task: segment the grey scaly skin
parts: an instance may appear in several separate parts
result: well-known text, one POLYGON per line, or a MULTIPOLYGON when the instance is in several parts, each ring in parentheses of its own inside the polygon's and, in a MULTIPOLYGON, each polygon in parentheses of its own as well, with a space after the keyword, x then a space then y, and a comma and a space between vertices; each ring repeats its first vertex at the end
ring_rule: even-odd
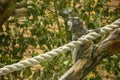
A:
MULTIPOLYGON (((72 17, 68 22, 69 30, 71 31, 72 35, 72 40, 77 41, 75 40, 79 40, 77 39, 84 35, 90 32, 89 31, 85 26, 84 26, 82 21, 77 17, 72 17)), ((84 44, 83 44, 79 46, 78 47, 73 49, 72 54, 73 65, 78 59, 80 59, 84 51, 88 48, 89 48, 90 44, 91 43, 86 43, 84 44)))

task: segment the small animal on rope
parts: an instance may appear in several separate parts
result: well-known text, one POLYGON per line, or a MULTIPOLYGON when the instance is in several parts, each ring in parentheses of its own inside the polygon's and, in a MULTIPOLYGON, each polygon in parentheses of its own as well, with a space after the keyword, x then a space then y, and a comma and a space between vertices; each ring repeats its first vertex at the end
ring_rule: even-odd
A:
MULTIPOLYGON (((83 24, 83 22, 77 17, 74 17, 70 18, 69 22, 68 20, 69 31, 71 31, 72 35, 72 40, 75 41, 79 39, 77 38, 79 38, 84 35, 85 35, 90 32, 83 24)), ((73 65, 78 59, 80 59, 85 50, 90 47, 91 43, 89 42, 84 43, 86 44, 82 44, 78 46, 78 47, 73 49, 72 54, 73 65)))

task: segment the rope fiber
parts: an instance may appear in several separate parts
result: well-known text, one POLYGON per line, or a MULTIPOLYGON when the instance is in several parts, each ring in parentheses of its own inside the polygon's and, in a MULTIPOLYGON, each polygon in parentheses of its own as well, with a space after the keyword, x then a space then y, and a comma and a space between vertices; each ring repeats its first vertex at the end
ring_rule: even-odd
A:
POLYGON ((43 54, 41 54, 32 58, 27 59, 23 61, 20 61, 20 62, 5 66, 2 68, 0 68, 0 76, 3 75, 5 75, 12 72, 20 70, 27 67, 32 66, 41 62, 42 61, 46 60, 50 60, 54 58, 54 57, 67 52, 68 51, 70 51, 72 49, 85 42, 94 40, 95 39, 98 37, 103 36, 103 35, 108 33, 112 30, 117 29, 115 28, 120 28, 120 19, 117 20, 111 24, 106 26, 99 29, 100 31, 98 32, 94 31, 89 33, 86 35, 85 35, 78 39, 78 41, 73 41, 69 43, 64 45, 64 46, 56 48, 58 49, 54 49, 51 51, 47 52, 43 54))

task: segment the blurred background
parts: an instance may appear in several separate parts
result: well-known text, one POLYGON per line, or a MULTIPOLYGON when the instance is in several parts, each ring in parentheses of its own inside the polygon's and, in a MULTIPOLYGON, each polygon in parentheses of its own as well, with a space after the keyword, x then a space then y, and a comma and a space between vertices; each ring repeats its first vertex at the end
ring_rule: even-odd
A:
MULTIPOLYGON (((120 0, 1 0, 0 3, 0 68, 4 67, 4 66, 12 64, 44 53, 51 50, 68 43, 72 40, 71 38, 71 34, 68 30, 67 21, 68 21, 70 17, 74 17, 76 16, 80 18, 84 23, 85 27, 86 25, 88 29, 96 29, 104 26, 107 25, 120 18, 120 0)), ((0 76, 0 80, 56 80, 66 71, 72 66, 71 56, 71 52, 67 52, 67 53, 54 58, 53 60, 49 61, 44 61, 34 66, 26 68, 22 70, 13 72, 4 76, 0 76)), ((120 55, 113 55, 101 61, 101 63, 91 72, 86 76, 85 80, 120 80, 120 55)), ((102 38, 98 38, 98 39, 94 41, 95 44, 99 42, 102 38)))

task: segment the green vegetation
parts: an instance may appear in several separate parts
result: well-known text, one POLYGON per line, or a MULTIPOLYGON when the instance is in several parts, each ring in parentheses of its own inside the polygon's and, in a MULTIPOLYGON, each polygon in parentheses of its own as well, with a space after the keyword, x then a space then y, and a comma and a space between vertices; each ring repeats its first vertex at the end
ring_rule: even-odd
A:
MULTIPOLYGON (((68 30, 67 22, 69 18, 70 17, 77 16, 81 18, 89 29, 95 29, 106 25, 110 23, 119 18, 120 18, 120 4, 115 10, 111 11, 109 5, 108 7, 108 2, 110 2, 110 0, 83 0, 82 4, 79 0, 16 0, 19 2, 26 2, 27 4, 27 8, 29 12, 30 15, 25 17, 16 17, 18 16, 10 17, 4 24, 1 29, 0 27, 0 67, 2 68, 3 66, 12 64, 20 61, 25 55, 30 54, 31 57, 35 56, 40 54, 33 50, 33 49, 39 47, 40 50, 43 50, 43 52, 46 52, 63 45, 71 41, 71 34, 68 30), (32 54, 28 53, 27 52, 28 48, 32 50, 32 54), (32 49, 30 48, 31 45, 32 49)), ((38 80, 36 79, 45 80, 56 80, 66 71, 72 66, 71 56, 70 52, 67 52, 67 53, 54 58, 54 60, 41 62, 40 65, 43 67, 39 68, 38 68, 33 71, 32 71, 31 67, 3 76, 1 76, 0 80, 18 80, 16 79, 22 80, 26 80, 24 79, 31 80, 38 80)), ((94 74, 95 74, 95 76, 89 77, 91 74, 89 74, 85 79, 90 78, 87 80, 102 80, 102 77, 103 78, 99 72, 100 71, 105 70, 113 75, 114 80, 119 80, 120 78, 120 55, 115 55, 103 60, 98 68, 94 69, 92 74, 94 74)), ((107 75, 108 79, 111 75, 107 75)), ((98 43, 97 39, 95 42, 98 43)))

